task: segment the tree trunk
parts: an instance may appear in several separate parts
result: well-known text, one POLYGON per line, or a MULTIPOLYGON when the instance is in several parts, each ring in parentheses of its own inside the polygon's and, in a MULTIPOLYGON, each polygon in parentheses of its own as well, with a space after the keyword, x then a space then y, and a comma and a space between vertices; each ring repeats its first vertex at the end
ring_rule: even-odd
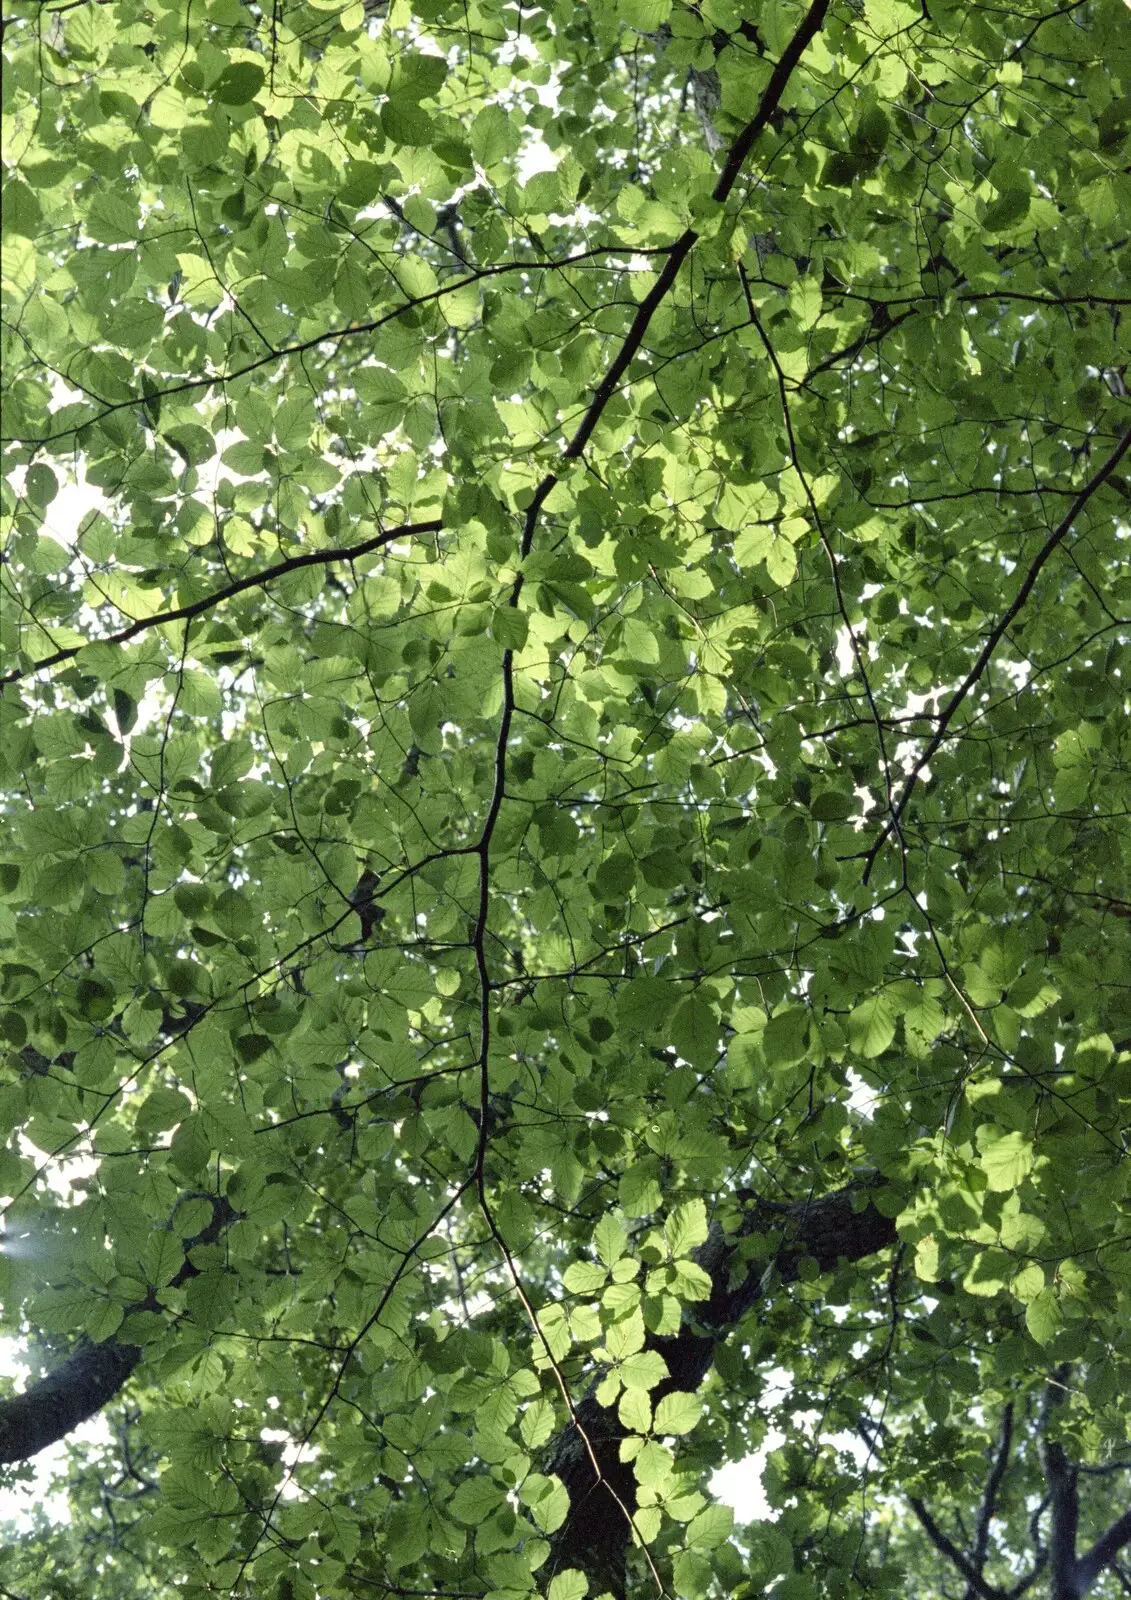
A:
POLYGON ((0 1464, 25 1460, 70 1433, 78 1424, 99 1412, 117 1394, 140 1361, 141 1349, 112 1340, 79 1346, 56 1370, 32 1385, 22 1394, 0 1402, 0 1464))
MULTIPOLYGON (((116 1396, 141 1360, 141 1349, 112 1338, 99 1343, 81 1342, 56 1370, 29 1386, 25 1393, 0 1401, 0 1465, 25 1460, 66 1436, 81 1422, 96 1414, 116 1396)), ((239 1216, 225 1197, 191 1191, 180 1197, 208 1200, 213 1212, 211 1220, 196 1236, 184 1242, 184 1261, 169 1283, 176 1288, 200 1273, 189 1257, 195 1247, 215 1243, 224 1229, 239 1216)), ((160 1310, 152 1291, 148 1300, 127 1310, 160 1310)))
MULTIPOLYGON (((840 1259, 859 1260, 896 1242, 894 1221, 877 1210, 868 1195, 883 1183, 874 1175, 817 1199, 787 1205, 751 1196, 739 1235, 728 1237, 716 1223, 696 1257, 713 1282, 710 1299, 687 1310, 679 1335, 647 1338, 646 1347, 663 1355, 669 1374, 652 1393, 653 1404, 674 1391, 694 1391, 708 1372, 717 1345, 774 1285, 795 1282, 802 1259, 814 1259, 821 1271, 833 1270, 840 1259), (752 1233, 777 1234, 781 1240, 769 1261, 739 1262, 734 1248, 739 1238, 752 1233), (732 1282, 735 1265, 741 1274, 732 1282)), ((578 1425, 570 1425, 550 1447, 545 1471, 559 1475, 569 1494, 569 1516, 553 1538, 547 1574, 573 1567, 586 1573, 591 1597, 608 1591, 618 1600, 624 1600, 627 1550, 632 1536, 628 1519, 637 1507, 633 1466, 620 1460, 620 1444, 627 1434, 614 1407, 602 1407, 591 1389, 577 1406, 578 1425), (594 1471, 594 1455, 601 1473, 594 1471)))

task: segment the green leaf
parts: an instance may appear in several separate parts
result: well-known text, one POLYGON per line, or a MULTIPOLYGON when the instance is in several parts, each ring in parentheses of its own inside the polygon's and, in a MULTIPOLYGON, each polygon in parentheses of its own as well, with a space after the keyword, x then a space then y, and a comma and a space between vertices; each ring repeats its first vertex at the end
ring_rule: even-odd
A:
POLYGON ((711 1008, 703 999, 693 995, 682 1001, 673 1014, 668 1025, 672 1042, 679 1054, 694 1066, 705 1069, 713 1065, 718 1052, 719 1024, 711 1008))
POLYGON ((792 1006, 770 1018, 762 1035, 762 1046, 767 1063, 772 1066, 789 1066, 802 1059, 806 1053, 809 1027, 808 1011, 802 1006, 792 1006))
POLYGON ((663 1396, 656 1408, 654 1428, 657 1434, 681 1435, 689 1432, 697 1425, 702 1413, 702 1404, 696 1395, 679 1391, 663 1396))
POLYGON ((644 1343, 645 1331, 642 1316, 638 1310, 627 1317, 613 1324, 605 1330, 605 1348, 611 1361, 619 1361, 641 1350, 644 1343))
POLYGON ((634 1387, 625 1388, 618 1405, 618 1415, 621 1422, 629 1431, 644 1434, 650 1430, 652 1422, 652 1409, 646 1389, 634 1387))
POLYGON ((891 129, 890 119, 880 107, 871 107, 861 114, 853 139, 854 148, 874 157, 886 147, 891 129))
POLYGON ((670 1287, 679 1299, 685 1301, 700 1301, 709 1299, 712 1293, 713 1287, 710 1275, 701 1267, 692 1261, 681 1260, 674 1262, 670 1275, 670 1287))
POLYGON ((672 11, 671 0, 617 0, 617 10, 619 18, 625 25, 646 34, 654 32, 666 22, 672 11))
POLYGON ((707 1507, 693 1518, 687 1529, 686 1542, 691 1547, 703 1549, 713 1549, 730 1537, 734 1523, 734 1513, 731 1507, 726 1505, 713 1505, 707 1507))
POLYGON ((132 243, 136 240, 139 222, 137 202, 128 198, 126 194, 111 192, 102 192, 94 199, 84 225, 91 237, 105 244, 132 243))
POLYGON ((810 810, 815 819, 822 822, 833 822, 846 820, 857 808, 857 802, 853 796, 840 791, 828 790, 814 796, 810 803, 810 810))
POLYGON ((162 1231, 152 1237, 146 1247, 144 1265, 147 1282, 159 1287, 168 1283, 183 1265, 184 1255, 180 1239, 171 1232, 162 1231))
POLYGON ((518 651, 525 645, 529 630, 529 620, 526 614, 509 605, 501 605, 494 610, 490 626, 492 637, 507 650, 518 651))
POLYGON ((35 195, 29 186, 13 178, 4 185, 2 212, 0 216, 4 232, 22 235, 30 239, 35 238, 42 223, 42 213, 35 195))
POLYGON ((986 1175, 990 1191, 1006 1191, 1016 1189, 1029 1173, 1033 1162, 1033 1145, 1018 1132, 1005 1133, 992 1124, 982 1124, 977 1131, 977 1140, 980 1151, 980 1164, 986 1175))
POLYGON ((1048 1489, 1033 1419, 1045 1417, 1079 1479, 1083 1520, 1103 1529, 1119 1510, 1117 1474, 1131 1354, 1124 1107, 1130 1091, 1131 761, 1125 318, 1131 122, 1123 6, 1100 0, 1045 17, 911 0, 854 0, 815 23, 796 6, 627 0, 548 10, 312 0, 300 7, 115 4, 14 7, 5 19, 0 656, 0 1192, 7 1197, 3 1333, 41 1333, 32 1369, 0 1394, 0 1434, 64 1445, 95 1360, 113 1425, 92 1461, 73 1451, 43 1505, 5 1531, 4 1580, 13 1593, 132 1600, 240 1592, 280 1600, 361 1586, 498 1597, 647 1586, 649 1559, 672 1597, 934 1594, 941 1568, 911 1498, 948 1528, 974 1527, 1011 1405, 1010 1465, 997 1488, 986 1580, 1035 1569, 1032 1510, 1048 1489), (635 1520, 597 1514, 580 1425, 635 1520), (867 1451, 841 1449, 840 1430, 879 1391, 867 1451), (768 1519, 730 1539, 732 1485, 768 1519))
POLYGON ((656 1351, 646 1350, 629 1356, 621 1362, 618 1372, 626 1388, 650 1391, 663 1381, 668 1375, 667 1365, 661 1355, 656 1351))
POLYGON ((628 617, 623 624, 622 645, 623 653, 636 661, 646 664, 659 662, 659 643, 652 629, 644 622, 634 617, 628 617))
POLYGON ((705 1203, 699 1199, 679 1205, 666 1219, 664 1227, 665 1240, 672 1257, 687 1256, 707 1239, 708 1227, 705 1203))
POLYGON ((619 1204, 627 1216, 632 1217, 646 1215, 656 1210, 660 1204, 661 1194, 654 1161, 646 1159, 627 1169, 619 1180, 618 1191, 619 1204))
POLYGON ((688 1551, 684 1550, 677 1556, 674 1567, 674 1575, 679 1594, 693 1600, 708 1593, 714 1574, 710 1563, 697 1551, 688 1551))
POLYGON ((820 283, 812 277, 799 278, 792 286, 789 295, 790 306, 800 328, 807 330, 815 326, 820 317, 822 305, 822 296, 820 283))
POLYGON ((524 1480, 520 1494, 521 1501, 530 1511, 537 1526, 543 1533, 554 1533, 564 1522, 569 1510, 569 1496, 564 1486, 558 1478, 532 1473, 524 1480))
POLYGON ((934 1282, 938 1279, 940 1254, 938 1241, 932 1234, 918 1242, 915 1252, 915 1271, 920 1278, 928 1282, 934 1282))
POLYGON ((506 111, 500 105, 489 105, 478 112, 471 124, 469 139, 472 151, 476 160, 482 167, 489 169, 517 150, 520 141, 510 124, 506 111))
POLYGON ((150 1093, 137 1110, 136 1121, 139 1132, 147 1134, 156 1133, 178 1126, 192 1110, 191 1102, 181 1090, 158 1088, 150 1093))
POLYGON ((588 1580, 584 1574, 575 1568, 569 1568, 558 1573, 552 1578, 547 1591, 547 1600, 582 1600, 588 1592, 588 1580))
POLYGON ((988 206, 983 214, 982 225, 987 232, 996 233, 1007 231, 1027 216, 1030 208, 1031 196, 1028 189, 1022 188, 1004 189, 997 201, 988 206))
POLYGON ((594 1232, 594 1244, 598 1254, 605 1266, 611 1268, 622 1256, 627 1246, 627 1234, 622 1224, 613 1215, 605 1214, 598 1222, 594 1232))
POLYGON ((206 429, 192 425, 183 425, 168 431, 162 435, 163 440, 175 451, 188 466, 198 466, 213 457, 216 447, 214 437, 206 429))
POLYGON ((546 1442, 553 1430, 555 1419, 554 1407, 546 1398, 540 1397, 534 1401, 525 1410, 520 1421, 520 1434, 524 1444, 530 1449, 536 1449, 546 1442))
POLYGON ((868 998, 852 1009, 848 1019, 849 1036, 855 1049, 864 1057, 870 1059, 882 1055, 892 1043, 895 1035, 896 1009, 893 999, 884 991, 868 998))
POLYGON ((252 62, 240 61, 227 66, 215 84, 212 91, 216 99, 227 105, 241 106, 251 102, 264 86, 266 75, 262 67, 252 62))
POLYGON ((449 1504, 449 1512, 461 1522, 475 1525, 500 1508, 505 1499, 505 1492, 492 1478, 481 1476, 464 1480, 458 1487, 449 1504))
POLYGON ((1061 1322, 1060 1308, 1054 1289, 1044 1288, 1026 1304, 1025 1317, 1026 1327, 1035 1341, 1042 1346, 1048 1345, 1058 1332, 1061 1322))
POLYGON ((678 992, 671 983, 661 978, 641 977, 619 986, 617 994, 617 1015, 625 1025, 643 1031, 648 1031, 662 1024, 666 1016, 678 1003, 678 992))
POLYGON ((563 1276, 563 1283, 572 1294, 592 1294, 604 1286, 607 1276, 604 1268, 592 1263, 575 1262, 569 1266, 563 1276))

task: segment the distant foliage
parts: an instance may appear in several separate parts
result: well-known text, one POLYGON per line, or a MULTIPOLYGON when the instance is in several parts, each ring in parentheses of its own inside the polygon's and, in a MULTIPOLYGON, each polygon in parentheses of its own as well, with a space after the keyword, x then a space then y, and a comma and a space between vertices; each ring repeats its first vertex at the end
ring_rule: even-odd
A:
POLYGON ((0 1400, 0 1460, 18 1463, 103 1412, 112 1442, 71 1459, 72 1524, 8 1539, 0 1590, 70 1600, 336 1600, 366 1596, 843 1600, 1125 1593, 1131 1376, 1131 409, 1129 405, 1131 14, 1121 0, 993 6, 945 0, 410 0, 6 0, 0 763, 0 1104, 5 1330, 31 1339, 33 1382, 0 1400), (764 1520, 741 1526, 710 1489, 715 1469, 753 1453, 774 1430, 764 1520))

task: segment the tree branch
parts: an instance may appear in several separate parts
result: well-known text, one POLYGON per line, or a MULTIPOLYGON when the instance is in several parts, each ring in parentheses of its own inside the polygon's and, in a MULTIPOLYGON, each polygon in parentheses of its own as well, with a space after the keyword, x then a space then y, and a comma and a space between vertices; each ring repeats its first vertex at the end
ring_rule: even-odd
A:
POLYGON ((436 519, 415 524, 408 524, 380 534, 351 547, 317 549, 293 556, 257 573, 249 574, 197 601, 134 621, 124 628, 103 638, 91 640, 82 646, 64 648, 26 668, 14 670, 0 677, 0 686, 15 682, 77 656, 81 650, 94 645, 115 645, 127 642, 150 628, 177 621, 194 619, 240 593, 264 585, 306 567, 353 560, 377 550, 399 539, 441 530, 442 520, 436 519))
POLYGON ((0 1464, 26 1460, 67 1435, 82 1422, 99 1412, 121 1389, 140 1361, 141 1349, 111 1339, 98 1344, 81 1344, 60 1366, 19 1395, 0 1401, 0 1464))
POLYGON ((1048 1433, 1053 1409, 1061 1400, 1069 1369, 1062 1365, 1053 1375, 1046 1387, 1038 1424, 1038 1453, 1049 1490, 1050 1510, 1049 1560, 1050 1582, 1050 1600, 1078 1600, 1081 1593, 1077 1579, 1076 1547, 1078 1518, 1077 1474, 1060 1442, 1049 1438, 1048 1433))
POLYGON ((998 1447, 992 1467, 986 1482, 978 1514, 971 1557, 973 1565, 980 1574, 984 1571, 988 1550, 989 1533, 998 1494, 1009 1461, 1012 1439, 1013 1403, 1008 1401, 1003 1409, 998 1447))
POLYGON ((1040 1550, 1036 1556, 1032 1570, 1009 1589, 1006 1593, 1007 1600, 1020 1600, 1028 1591, 1042 1574, 1047 1566, 1048 1555, 1046 1550, 1040 1550))
MULTIPOLYGON (((38 449, 63 438, 70 437, 120 411, 145 407, 153 401, 222 386, 290 356, 300 356, 326 342, 369 335, 408 313, 434 303, 473 284, 502 275, 537 270, 558 271, 603 256, 665 254, 665 248, 635 243, 628 245, 610 244, 591 248, 560 259, 510 261, 476 269, 466 275, 445 280, 436 289, 411 298, 376 319, 323 330, 307 339, 272 349, 237 368, 168 385, 149 394, 136 395, 124 400, 103 403, 96 413, 64 429, 37 437, 0 436, 0 444, 13 444, 38 449)), ((18 334, 37 360, 41 359, 22 334, 18 334)))
POLYGON ((937 1524, 923 1501, 916 1497, 911 1497, 909 1503, 935 1548, 950 1561, 966 1580, 970 1591, 984 1600, 1001 1600, 1002 1591, 988 1583, 966 1555, 953 1542, 937 1524))
POLYGON ((1061 521, 1049 536, 1031 563, 1013 601, 990 631, 974 664, 940 715, 935 733, 911 768, 901 793, 875 843, 867 853, 862 882, 867 883, 877 855, 891 833, 898 829, 900 820, 921 774, 945 740, 950 723, 969 693, 979 680, 1007 629, 1026 603, 1044 566, 1069 533, 1076 519, 1088 501, 1111 475, 1131 445, 1131 429, 1128 429, 1112 454, 1078 493, 1061 521))
POLYGON ((1086 1554, 1078 1560, 1076 1570, 1080 1596, 1085 1595, 1105 1568, 1113 1563, 1115 1557, 1123 1547, 1131 1542, 1131 1509, 1128 1509, 1101 1535, 1086 1554))

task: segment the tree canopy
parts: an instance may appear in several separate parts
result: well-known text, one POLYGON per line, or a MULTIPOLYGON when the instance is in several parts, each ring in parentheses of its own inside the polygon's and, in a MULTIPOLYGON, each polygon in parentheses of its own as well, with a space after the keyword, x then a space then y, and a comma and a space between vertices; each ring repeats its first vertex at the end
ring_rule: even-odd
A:
POLYGON ((1131 597, 1126 326, 1131 278, 1131 15, 1121 0, 812 0, 259 0, 8 0, 4 89, 4 517, 0 726, 0 1193, 6 1197, 5 1328, 30 1340, 31 1380, 0 1398, 0 1456, 17 1482, 39 1451, 102 1412, 112 1442, 72 1458, 72 1521, 9 1540, 5 1592, 59 1598, 678 1597, 1048 1596, 1128 1593, 1131 1313, 1131 597), (711 1480, 775 1431, 763 1520, 737 1525, 711 1480))

